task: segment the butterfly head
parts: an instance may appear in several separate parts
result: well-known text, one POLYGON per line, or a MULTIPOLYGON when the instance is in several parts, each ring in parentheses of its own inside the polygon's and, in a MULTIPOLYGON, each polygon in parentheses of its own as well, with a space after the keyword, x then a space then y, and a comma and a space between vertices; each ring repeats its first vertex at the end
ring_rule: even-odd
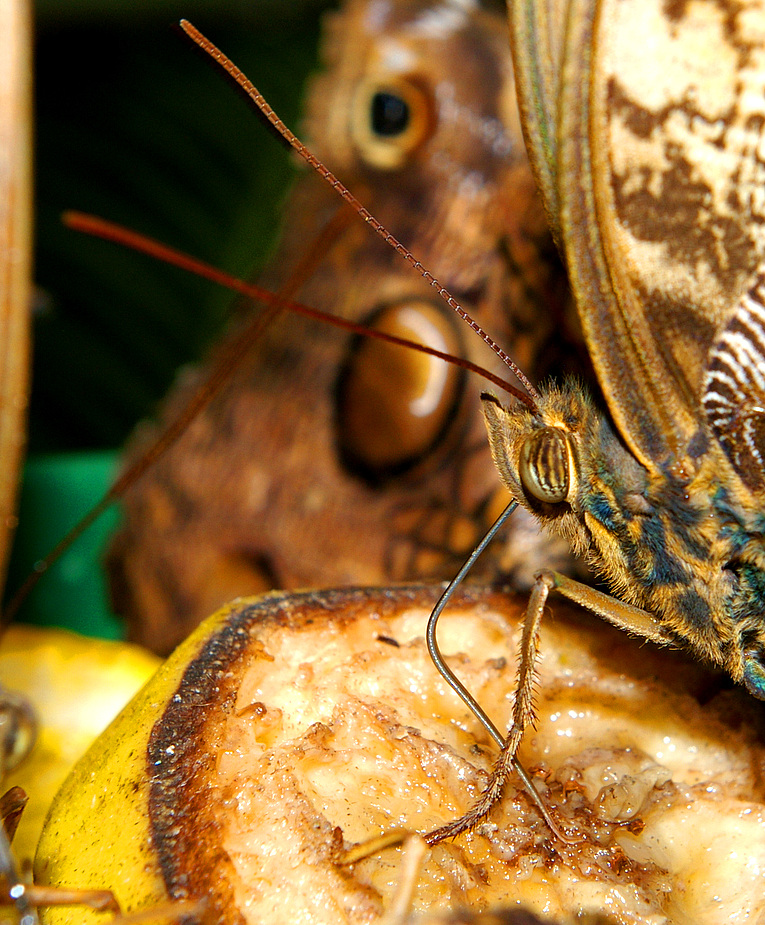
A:
POLYGON ((565 523, 575 506, 580 487, 580 457, 579 446, 583 435, 587 432, 591 411, 589 400, 576 387, 559 389, 551 386, 530 405, 518 403, 515 407, 505 408, 495 396, 486 393, 482 396, 484 416, 493 457, 503 482, 516 499, 544 522, 554 518, 566 534, 565 523))
POLYGON ((483 410, 493 457, 502 481, 514 497, 545 525, 551 527, 571 544, 575 552, 585 555, 595 564, 602 559, 598 538, 606 536, 603 530, 597 530, 597 538, 592 531, 596 521, 620 510, 641 514, 647 505, 645 493, 647 473, 620 440, 609 420, 595 405, 588 393, 576 382, 568 381, 559 386, 547 386, 535 397, 531 406, 519 402, 515 407, 505 408, 493 395, 483 394, 483 410))

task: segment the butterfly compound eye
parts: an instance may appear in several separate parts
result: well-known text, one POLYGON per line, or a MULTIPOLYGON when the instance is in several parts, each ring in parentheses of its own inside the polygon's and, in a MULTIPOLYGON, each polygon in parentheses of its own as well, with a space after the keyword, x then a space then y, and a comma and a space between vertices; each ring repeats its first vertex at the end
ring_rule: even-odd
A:
POLYGON ((568 498, 571 480, 571 455, 568 435, 558 427, 545 427, 536 431, 525 440, 521 451, 519 463, 519 472, 522 484, 527 493, 540 501, 552 504, 563 502, 568 498))
POLYGON ((361 158, 369 166, 379 170, 389 171, 401 169, 411 154, 419 148, 432 134, 434 126, 434 106, 430 95, 416 80, 402 78, 376 79, 370 78, 362 83, 356 91, 351 112, 351 135, 361 158))

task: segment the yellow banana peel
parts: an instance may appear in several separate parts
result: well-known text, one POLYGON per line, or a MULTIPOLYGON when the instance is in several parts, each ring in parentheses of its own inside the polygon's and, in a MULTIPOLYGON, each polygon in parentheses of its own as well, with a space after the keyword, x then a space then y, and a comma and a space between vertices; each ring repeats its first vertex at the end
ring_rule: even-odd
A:
POLYGON ((12 845, 20 863, 31 862, 47 811, 54 796, 72 767, 109 723, 156 670, 161 660, 138 646, 90 638, 63 630, 14 625, 7 629, 0 642, 0 684, 27 697, 39 717, 38 737, 32 751, 24 761, 3 778, 3 792, 16 784, 27 792, 29 798, 12 845))

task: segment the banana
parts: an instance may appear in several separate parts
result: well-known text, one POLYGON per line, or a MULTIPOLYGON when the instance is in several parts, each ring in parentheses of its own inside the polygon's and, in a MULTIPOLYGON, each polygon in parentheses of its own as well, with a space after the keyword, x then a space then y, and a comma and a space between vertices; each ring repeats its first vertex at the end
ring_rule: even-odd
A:
MULTIPOLYGON (((35 865, 35 882, 43 884, 64 887, 102 882, 115 893, 123 910, 142 908, 167 899, 149 832, 150 779, 146 766, 146 752, 153 722, 158 719, 180 683, 188 663, 194 663, 204 642, 226 618, 228 612, 223 610, 210 619, 185 641, 146 687, 137 695, 94 743, 66 780, 53 801, 38 847, 35 865)), ((47 910, 46 922, 80 922, 103 919, 89 910, 54 905, 47 910)))
MULTIPOLYGON (((401 878, 401 847, 390 847, 348 865, 348 848, 395 829, 425 832, 465 811, 482 790, 494 751, 487 735, 432 667, 421 635, 438 588, 400 588, 275 594, 234 603, 202 624, 82 758, 55 799, 37 850, 36 882, 70 888, 111 889, 126 913, 201 899, 210 922, 375 922, 389 910, 401 878)), ((747 913, 752 922, 765 914, 765 809, 760 772, 765 756, 756 703, 736 692, 717 690, 702 669, 671 653, 641 647, 611 628, 556 602, 555 619, 542 628, 537 728, 521 752, 551 812, 578 841, 557 842, 518 783, 510 781, 502 804, 474 832, 430 850, 417 873, 410 906, 415 910, 520 906, 564 925, 612 908, 617 922, 691 921, 703 925, 747 913)), ((516 651, 525 601, 478 589, 465 592, 443 616, 439 634, 442 651, 500 728, 507 727, 512 707, 516 651)), ((89 909, 48 907, 42 914, 45 925, 103 921, 89 909)))

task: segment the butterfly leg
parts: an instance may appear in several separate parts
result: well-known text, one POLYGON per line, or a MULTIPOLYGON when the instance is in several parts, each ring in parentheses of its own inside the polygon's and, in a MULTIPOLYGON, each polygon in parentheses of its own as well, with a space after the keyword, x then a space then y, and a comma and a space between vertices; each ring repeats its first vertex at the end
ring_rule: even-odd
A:
MULTIPOLYGON (((18 897, 23 895, 30 907, 35 908, 39 906, 58 906, 81 905, 86 906, 99 912, 107 912, 120 913, 120 908, 113 893, 108 890, 71 889, 17 883, 11 885, 11 889, 6 889, 0 896, 0 906, 16 904, 18 909, 18 897)), ((31 921, 31 915, 20 918, 20 922, 31 921)))
MULTIPOLYGON (((554 590, 598 615, 622 630, 666 646, 670 641, 649 613, 556 572, 546 569, 537 575, 525 614, 520 652, 520 658, 512 725, 504 741, 499 755, 492 769, 488 783, 481 797, 465 815, 429 833, 424 839, 431 845, 475 827, 482 820, 501 797, 505 784, 517 761, 517 752, 526 729, 534 720, 533 695, 536 663, 539 647, 539 628, 549 593, 554 590)), ((579 840, 561 833, 558 826, 553 826, 554 833, 565 842, 579 840)))
POLYGON ((650 613, 557 572, 545 569, 536 576, 537 582, 543 580, 550 590, 554 590, 605 620, 623 631, 661 645, 672 644, 672 639, 665 634, 660 624, 650 613))
MULTIPOLYGON (((432 831, 425 836, 425 841, 432 846, 446 838, 454 837, 476 826, 488 813, 501 797, 506 781, 513 771, 519 747, 526 728, 534 720, 533 698, 535 666, 539 648, 539 627, 549 593, 556 585, 553 573, 543 573, 538 576, 531 593, 524 620, 521 644, 520 658, 512 725, 504 741, 499 755, 492 769, 486 789, 474 806, 463 816, 432 831)), ((553 825, 556 835, 566 842, 572 840, 553 825)))

